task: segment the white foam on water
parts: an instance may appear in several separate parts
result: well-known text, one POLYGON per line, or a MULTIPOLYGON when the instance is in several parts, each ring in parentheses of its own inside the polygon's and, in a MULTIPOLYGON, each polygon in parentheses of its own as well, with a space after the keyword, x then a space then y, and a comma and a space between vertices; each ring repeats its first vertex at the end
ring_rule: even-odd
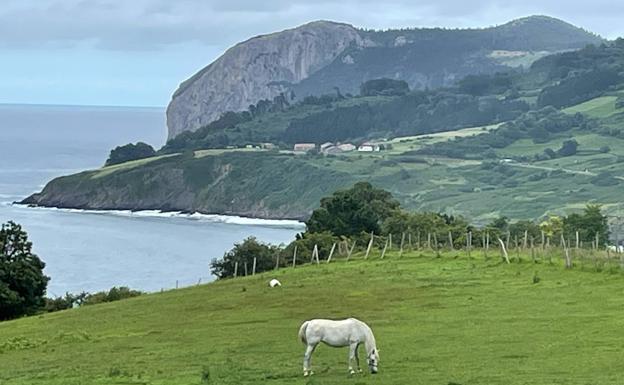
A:
POLYGON ((185 213, 177 211, 143 210, 138 211, 126 210, 92 210, 64 208, 36 206, 20 204, 13 204, 14 206, 27 209, 46 210, 80 214, 94 214, 109 215, 133 218, 179 218, 201 222, 220 223, 239 225, 279 227, 286 228, 305 229, 305 223, 295 220, 288 220, 268 219, 252 218, 236 216, 213 214, 204 214, 196 212, 192 213, 185 213))

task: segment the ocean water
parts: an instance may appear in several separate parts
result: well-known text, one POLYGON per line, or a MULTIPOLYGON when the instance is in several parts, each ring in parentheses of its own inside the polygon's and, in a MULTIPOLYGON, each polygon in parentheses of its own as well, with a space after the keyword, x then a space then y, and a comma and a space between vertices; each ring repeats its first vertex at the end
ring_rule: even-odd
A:
POLYGON ((14 221, 22 225, 28 233, 34 250, 46 264, 45 273, 52 278, 48 287, 48 295, 61 295, 67 292, 95 291, 122 285, 146 291, 152 291, 190 285, 211 280, 209 266, 211 259, 220 257, 236 243, 249 236, 254 236, 263 241, 277 244, 289 242, 303 228, 301 224, 290 221, 267 221, 244 218, 176 213, 112 211, 113 212, 33 208, 11 204, 39 190, 54 177, 101 166, 112 148, 129 142, 144 141, 158 148, 166 139, 164 109, 154 108, 87 107, 0 105, 0 222, 14 221))

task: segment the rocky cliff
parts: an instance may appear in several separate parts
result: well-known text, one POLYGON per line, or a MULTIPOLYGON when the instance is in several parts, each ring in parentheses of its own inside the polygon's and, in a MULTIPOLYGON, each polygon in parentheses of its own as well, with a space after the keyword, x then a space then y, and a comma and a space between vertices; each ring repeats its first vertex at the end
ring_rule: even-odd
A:
POLYGON ((263 99, 270 99, 287 90, 289 84, 297 83, 331 62, 350 45, 361 46, 363 42, 356 29, 349 25, 324 21, 316 21, 297 28, 273 34, 255 37, 239 44, 230 49, 214 62, 180 85, 167 109, 167 121, 170 138, 186 130, 194 130, 216 119, 225 111, 240 111, 263 99))
POLYGON ((557 19, 543 16, 534 16, 513 21, 497 27, 466 30, 450 30, 437 28, 376 31, 360 30, 346 24, 324 21, 313 22, 293 29, 252 38, 229 49, 218 59, 181 84, 167 109, 167 121, 170 139, 184 131, 194 131, 216 119, 226 111, 241 111, 263 99, 271 99, 282 93, 298 97, 333 92, 337 86, 343 93, 357 93, 360 83, 373 78, 386 77, 406 80, 412 88, 422 89, 452 85, 466 75, 478 73, 492 73, 514 67, 531 65, 532 61, 551 52, 579 48, 587 44, 602 42, 600 37, 557 19))

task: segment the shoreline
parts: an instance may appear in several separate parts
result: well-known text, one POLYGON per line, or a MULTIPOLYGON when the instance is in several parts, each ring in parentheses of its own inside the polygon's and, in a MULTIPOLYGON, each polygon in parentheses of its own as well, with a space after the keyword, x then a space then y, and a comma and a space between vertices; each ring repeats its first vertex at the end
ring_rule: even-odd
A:
POLYGON ((299 219, 286 219, 266 218, 250 217, 242 215, 223 214, 217 213, 185 212, 181 211, 146 210, 116 209, 97 209, 60 207, 39 205, 20 202, 13 202, 8 205, 24 209, 28 209, 43 210, 70 213, 100 215, 107 215, 128 218, 171 218, 191 220, 202 222, 238 225, 258 226, 271 227, 294 229, 305 229, 305 223, 299 219))

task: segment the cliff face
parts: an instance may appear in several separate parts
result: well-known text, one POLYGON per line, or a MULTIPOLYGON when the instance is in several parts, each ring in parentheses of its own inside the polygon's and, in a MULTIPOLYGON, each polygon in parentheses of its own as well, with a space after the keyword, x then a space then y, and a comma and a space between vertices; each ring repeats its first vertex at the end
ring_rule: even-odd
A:
POLYGON ((194 130, 216 119, 225 111, 241 111, 263 99, 270 99, 287 90, 289 84, 297 83, 331 62, 351 44, 358 46, 364 44, 357 30, 349 25, 323 21, 306 24, 300 27, 273 34, 256 37, 237 45, 230 49, 214 62, 180 85, 167 109, 167 121, 170 139, 185 130, 194 130))

